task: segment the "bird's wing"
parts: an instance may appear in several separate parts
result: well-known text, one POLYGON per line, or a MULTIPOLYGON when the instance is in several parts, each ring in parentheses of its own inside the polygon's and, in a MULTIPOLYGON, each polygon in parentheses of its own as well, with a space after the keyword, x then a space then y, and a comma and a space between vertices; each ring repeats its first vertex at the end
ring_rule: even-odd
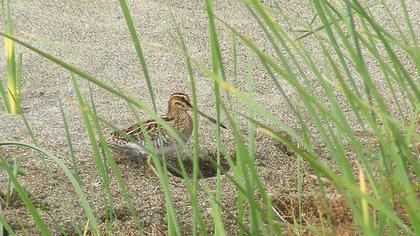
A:
MULTIPOLYGON (((158 138, 159 134, 158 129, 162 132, 166 132, 165 131, 161 126, 159 126, 155 119, 151 119, 143 122, 142 124, 144 128, 145 132, 147 132, 152 140, 158 138)), ((131 137, 135 139, 136 140, 144 140, 144 136, 140 124, 135 124, 131 126, 123 130, 123 131, 126 135, 131 137)), ((115 131, 111 133, 111 137, 120 139, 127 140, 127 137, 124 136, 119 133, 115 131)), ((174 119, 172 118, 167 116, 163 116, 161 117, 164 121, 168 122, 174 119)))

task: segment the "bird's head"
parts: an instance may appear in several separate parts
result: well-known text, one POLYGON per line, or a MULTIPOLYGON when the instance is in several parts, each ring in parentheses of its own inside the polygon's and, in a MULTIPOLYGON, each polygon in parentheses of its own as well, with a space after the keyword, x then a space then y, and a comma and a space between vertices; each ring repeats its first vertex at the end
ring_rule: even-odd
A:
MULTIPOLYGON (((192 110, 193 106, 192 107, 191 101, 188 95, 184 93, 173 93, 169 98, 168 110, 168 114, 172 114, 181 111, 187 111, 192 110)), ((198 114, 206 118, 214 123, 217 123, 215 119, 209 116, 197 109, 198 114)), ((226 129, 227 127, 222 124, 220 124, 220 126, 226 129)))

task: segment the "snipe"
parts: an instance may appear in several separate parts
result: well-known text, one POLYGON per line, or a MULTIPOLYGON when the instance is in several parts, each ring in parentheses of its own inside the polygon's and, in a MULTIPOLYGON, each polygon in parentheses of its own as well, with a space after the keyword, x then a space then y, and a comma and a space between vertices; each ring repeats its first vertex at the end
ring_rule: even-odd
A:
MULTIPOLYGON (((190 139, 193 128, 192 118, 188 112, 192 110, 190 99, 187 94, 181 93, 174 93, 169 97, 167 114, 161 117, 165 121, 176 130, 185 143, 190 139)), ((148 162, 150 166, 150 156, 146 149, 146 141, 141 129, 141 124, 135 124, 122 131, 126 134, 124 136, 117 132, 112 132, 110 137, 107 142, 113 150, 128 151, 135 154, 137 158, 148 157, 148 162)), ((181 149, 183 146, 172 137, 167 130, 158 125, 158 123, 154 120, 147 120, 142 123, 145 131, 149 136, 153 145, 157 155, 165 154, 165 155, 174 153, 181 149)), ((216 123, 216 120, 202 112, 198 111, 199 114, 213 122, 216 123)), ((224 128, 226 128, 223 124, 219 124, 224 128)))

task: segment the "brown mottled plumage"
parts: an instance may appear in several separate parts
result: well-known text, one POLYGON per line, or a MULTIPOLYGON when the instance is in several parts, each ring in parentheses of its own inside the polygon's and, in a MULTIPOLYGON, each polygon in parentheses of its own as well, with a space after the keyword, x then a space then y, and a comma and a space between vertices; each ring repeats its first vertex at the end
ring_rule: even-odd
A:
MULTIPOLYGON (((189 97, 183 93, 175 93, 170 96, 168 103, 168 110, 166 115, 162 116, 162 119, 169 123, 178 133, 182 139, 186 142, 188 141, 192 133, 192 119, 188 112, 192 107, 189 97)), ((108 142, 109 146, 114 149, 132 152, 145 156, 148 155, 145 138, 141 130, 140 124, 135 124, 122 131, 126 134, 124 136, 117 132, 112 132, 108 142)), ((149 136, 154 146, 157 155, 174 153, 182 147, 165 129, 159 126, 155 120, 148 120, 142 123, 145 130, 149 136), (159 131, 162 138, 159 138, 159 131)), ((207 118, 212 122, 216 122, 214 119, 199 111, 198 112, 199 114, 207 118)), ((222 128, 226 128, 225 126, 221 124, 222 128)))

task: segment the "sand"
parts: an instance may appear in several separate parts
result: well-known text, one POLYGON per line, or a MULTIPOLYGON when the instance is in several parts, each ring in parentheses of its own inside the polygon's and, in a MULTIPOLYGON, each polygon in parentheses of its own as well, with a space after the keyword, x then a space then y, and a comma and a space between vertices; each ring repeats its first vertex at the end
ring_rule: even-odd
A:
MULTIPOLYGON (((32 44, 82 69, 103 82, 117 85, 142 99, 146 104, 151 105, 143 75, 120 8, 117 1, 55 1, 47 0, 41 1, 21 0, 12 2, 11 8, 15 25, 15 35, 32 44)), ((25 115, 41 147, 58 157, 70 167, 71 161, 65 137, 59 103, 60 97, 68 120, 84 190, 98 216, 104 215, 104 193, 80 113, 75 103, 69 72, 18 45, 17 51, 23 53, 22 105, 25 109, 25 115)), ((157 106, 160 113, 166 112, 167 97, 173 92, 191 92, 184 59, 173 48, 177 47, 170 35, 176 33, 170 15, 171 10, 186 40, 191 55, 207 65, 211 64, 207 27, 208 21, 203 1, 182 0, 178 1, 128 1, 142 44, 156 97, 157 106), (172 49, 164 49, 159 45, 164 45, 172 49)), ((9 160, 19 158, 23 167, 29 174, 19 177, 44 218, 52 226, 52 222, 47 213, 54 216, 71 233, 70 221, 76 221, 82 228, 85 223, 82 216, 83 211, 69 182, 56 165, 27 149, 10 146, 0 149, 1 153, 9 160)), ((128 163, 118 165, 146 233, 158 228, 165 232, 166 214, 164 196, 158 180, 144 163, 134 166, 128 163)), ((296 156, 286 152, 271 139, 258 132, 256 158, 258 173, 268 192, 275 197, 293 198, 296 190, 296 156)), ((282 97, 256 59, 252 56, 255 100, 278 116, 286 124, 297 130, 299 124, 282 97)), ((240 3, 224 0, 215 3, 217 15, 236 27, 254 40, 263 48, 270 48, 260 29, 251 16, 240 3)), ((98 113, 121 128, 126 127, 136 121, 124 101, 96 87, 91 87, 98 113)), ((184 234, 190 234, 192 213, 189 198, 180 178, 171 175, 170 186, 179 222, 184 234)), ((31 139, 21 118, 0 111, 0 141, 12 140, 31 143, 31 139)), ((196 72, 197 95, 200 109, 211 115, 215 116, 214 99, 212 92, 212 80, 196 72)), ((125 209, 117 184, 113 180, 112 185, 116 205, 120 215, 114 226, 115 232, 125 233, 136 231, 125 209)), ((307 1, 282 1, 281 7, 290 16, 309 24, 314 15, 307 1)), ((227 79, 233 83, 232 50, 232 34, 218 24, 218 31, 220 43, 226 65, 227 79)), ((214 125, 200 118, 200 137, 204 150, 215 150, 214 125)), ((241 89, 246 90, 248 51, 241 42, 238 46, 238 79, 241 89)), ((235 211, 235 188, 226 177, 222 177, 223 202, 229 211, 235 211)), ((199 200, 205 222, 211 232, 212 227, 211 212, 205 193, 200 191, 199 200)), ((420 2, 414 0, 406 2, 415 27, 420 33, 420 2)), ((373 8, 378 21, 395 34, 396 29, 388 26, 390 18, 380 5, 373 8)), ((293 103, 302 104, 301 100, 287 83, 281 80, 280 84, 293 103)), ((304 167, 304 191, 310 194, 315 181, 310 177, 311 170, 304 167)), ((13 213, 24 219, 28 217, 22 204, 8 209, 7 218, 13 219, 13 213)), ((225 213, 222 218, 226 221, 226 230, 233 235, 238 228, 225 213)), ((313 53, 320 50, 312 37, 302 40, 313 53)), ((222 135, 226 147, 233 148, 234 144, 229 132, 224 131, 222 135)), ((200 179, 200 185, 207 186, 214 192, 215 178, 200 179)), ((6 192, 7 180, 5 172, 0 172, 0 189, 6 192)), ((23 220, 30 233, 37 233, 31 220, 23 220)), ((77 79, 84 93, 88 91, 87 82, 77 79)), ((233 102, 234 109, 243 110, 245 105, 233 102)), ((241 130, 246 134, 246 121, 241 121, 241 130)), ((387 1, 390 7, 399 4, 397 0, 387 1)), ((402 21, 402 15, 395 12, 397 20, 402 21)), ((375 72, 375 62, 367 61, 375 72)), ((382 87, 384 82, 373 74, 382 87)), ((18 227, 17 221, 12 220, 13 227, 18 227)), ((146 118, 145 114, 139 113, 140 118, 146 118)), ((226 117, 222 117, 222 121, 227 123, 226 117)), ((4 66, 3 56, 0 62, 4 66)))

